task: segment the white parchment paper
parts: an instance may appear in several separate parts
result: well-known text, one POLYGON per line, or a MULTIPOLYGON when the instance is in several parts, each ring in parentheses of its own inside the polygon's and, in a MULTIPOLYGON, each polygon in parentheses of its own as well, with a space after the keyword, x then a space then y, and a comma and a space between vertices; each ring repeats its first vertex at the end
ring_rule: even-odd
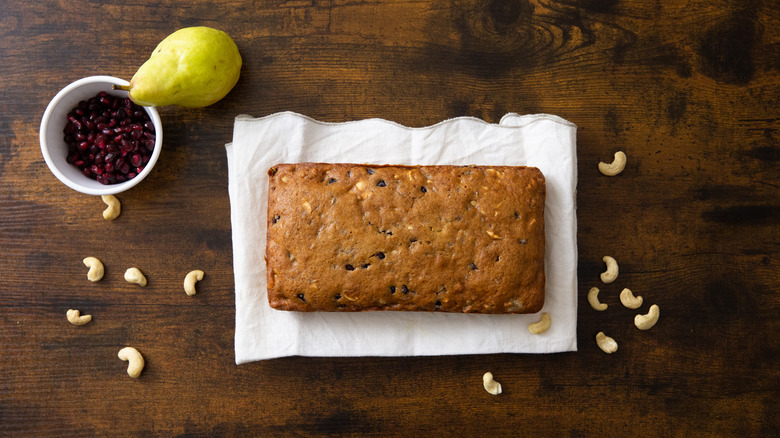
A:
POLYGON ((383 119, 372 119, 340 123, 324 123, 296 113, 282 112, 259 118, 242 115, 235 119, 233 141, 226 146, 228 160, 236 305, 235 358, 238 363, 288 356, 406 356, 504 353, 546 353, 576 350, 577 284, 576 200, 576 126, 560 117, 545 114, 529 115, 506 114, 497 125, 469 117, 450 119, 429 127, 409 128, 383 119), (543 311, 551 314, 551 328, 542 335, 532 335, 526 327, 539 319, 539 315, 482 315, 415 312, 311 313, 276 311, 267 302, 265 261, 268 167, 283 162, 329 162, 422 165, 448 164, 499 165, 525 165, 538 167, 545 175, 547 187, 545 210, 546 254, 546 299, 543 311))

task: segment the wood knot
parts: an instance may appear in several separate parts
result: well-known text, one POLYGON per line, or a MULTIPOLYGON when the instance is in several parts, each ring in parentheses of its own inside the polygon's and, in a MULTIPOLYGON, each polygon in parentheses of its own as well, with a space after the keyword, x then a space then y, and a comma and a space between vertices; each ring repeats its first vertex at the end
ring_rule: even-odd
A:
POLYGON ((518 21, 518 20, 522 14, 532 15, 533 11, 533 7, 525 0, 490 0, 487 6, 487 10, 492 20, 496 25, 497 28, 505 28, 518 21))

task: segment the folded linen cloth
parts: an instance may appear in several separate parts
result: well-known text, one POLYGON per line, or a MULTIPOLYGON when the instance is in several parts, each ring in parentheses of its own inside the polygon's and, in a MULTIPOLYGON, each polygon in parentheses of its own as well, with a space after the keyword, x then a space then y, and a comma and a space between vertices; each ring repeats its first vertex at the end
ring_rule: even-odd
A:
POLYGON ((576 125, 556 116, 543 114, 521 116, 513 113, 506 114, 497 125, 470 117, 459 117, 421 128, 410 128, 382 119, 371 119, 340 123, 324 123, 296 113, 282 112, 259 118, 242 115, 235 118, 233 141, 226 146, 228 160, 236 302, 235 359, 238 363, 288 356, 410 356, 503 353, 546 353, 576 350, 577 286, 576 202, 576 125), (542 311, 550 314, 552 323, 548 331, 540 335, 531 335, 527 325, 538 320, 540 315, 489 315, 416 312, 308 313, 276 311, 267 302, 265 253, 268 182, 267 171, 274 163, 331 162, 411 165, 525 165, 538 167, 545 175, 547 187, 545 210, 546 251, 546 301, 542 311))

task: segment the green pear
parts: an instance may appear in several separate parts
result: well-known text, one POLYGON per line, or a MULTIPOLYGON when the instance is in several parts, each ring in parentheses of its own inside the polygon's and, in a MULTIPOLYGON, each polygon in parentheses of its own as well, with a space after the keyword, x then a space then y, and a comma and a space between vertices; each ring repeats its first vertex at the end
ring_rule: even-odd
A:
POLYGON ((172 33, 159 43, 148 60, 139 68, 128 85, 115 87, 128 91, 130 99, 141 106, 159 106, 176 105, 186 107, 205 107, 222 99, 234 86, 238 80, 242 63, 242 59, 235 43, 227 33, 216 29, 202 26, 183 28, 172 33))

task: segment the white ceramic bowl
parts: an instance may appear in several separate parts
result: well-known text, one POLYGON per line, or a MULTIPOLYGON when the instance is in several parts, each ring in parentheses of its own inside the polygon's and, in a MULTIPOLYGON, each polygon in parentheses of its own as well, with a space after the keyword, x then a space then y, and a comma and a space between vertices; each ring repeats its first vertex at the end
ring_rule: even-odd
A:
POLYGON ((75 166, 66 161, 68 147, 64 140, 63 130, 67 121, 67 114, 83 100, 88 100, 103 91, 115 96, 128 97, 126 91, 112 89, 112 85, 129 85, 127 81, 119 78, 108 76, 92 76, 75 81, 64 88, 51 100, 42 117, 40 128, 40 143, 43 156, 45 161, 52 172, 59 180, 69 187, 80 192, 92 195, 102 195, 115 194, 128 190, 142 181, 151 171, 158 159, 161 152, 163 134, 162 123, 157 110, 153 107, 144 107, 155 127, 155 147, 151 157, 141 173, 132 179, 119 183, 104 185, 86 176, 75 166))

